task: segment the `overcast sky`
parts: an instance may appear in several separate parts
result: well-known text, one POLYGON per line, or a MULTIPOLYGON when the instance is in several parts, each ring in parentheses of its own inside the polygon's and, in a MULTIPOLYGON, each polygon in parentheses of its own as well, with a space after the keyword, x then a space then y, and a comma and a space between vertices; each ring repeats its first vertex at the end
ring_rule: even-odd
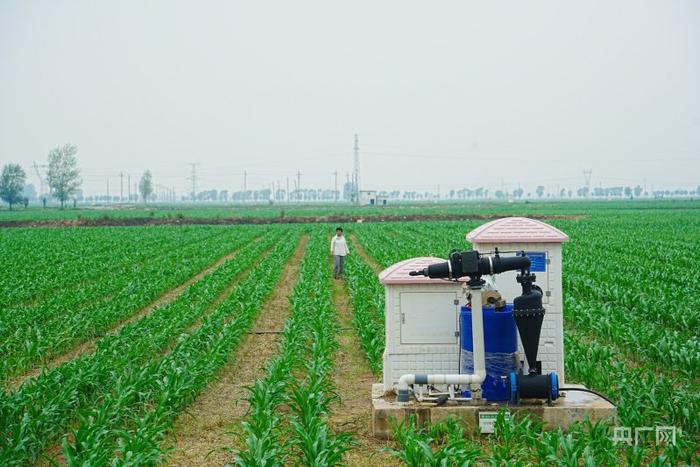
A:
POLYGON ((700 1, 482 1, 478 2, 336 1, 28 1, 1 0, 0 5, 0 164, 19 161, 29 173, 33 161, 44 164, 50 148, 68 142, 78 144, 86 194, 104 192, 108 176, 116 188, 120 171, 134 175, 151 168, 155 182, 185 191, 191 163, 198 162, 199 188, 241 189, 245 169, 250 187, 293 178, 300 170, 302 187, 332 187, 336 169, 341 181, 352 168, 353 133, 360 134, 362 187, 428 190, 483 186, 501 187, 545 185, 582 186, 584 169, 593 169, 593 186, 647 183, 649 187, 699 185, 700 173, 700 1))

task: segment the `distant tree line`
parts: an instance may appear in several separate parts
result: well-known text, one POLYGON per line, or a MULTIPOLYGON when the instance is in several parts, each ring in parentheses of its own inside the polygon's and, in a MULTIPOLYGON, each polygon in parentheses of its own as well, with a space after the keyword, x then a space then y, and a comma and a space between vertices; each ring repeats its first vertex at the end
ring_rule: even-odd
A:
MULTIPOLYGON (((63 208, 68 200, 78 194, 82 182, 77 164, 76 154, 78 150, 76 146, 71 144, 67 144, 51 149, 48 155, 48 167, 46 180, 48 184, 51 196, 58 200, 63 208)), ((11 210, 16 204, 21 203, 26 207, 30 199, 36 197, 35 186, 26 184, 26 174, 23 168, 18 164, 11 163, 4 166, 0 175, 0 198, 8 204, 11 210)), ((44 205, 47 200, 43 199, 44 205)))
MULTIPOLYGON (((0 173, 0 199, 7 203, 11 211, 18 203, 27 208, 30 201, 41 201, 45 208, 47 203, 46 194, 60 202, 62 208, 72 199, 74 207, 78 201, 103 202, 123 201, 119 197, 99 196, 84 197, 81 190, 82 180, 78 166, 77 159, 78 147, 72 144, 66 144, 52 149, 48 155, 46 178, 49 192, 37 194, 35 186, 26 182, 26 172, 19 164, 11 163, 4 165, 0 173)), ((129 201, 137 202, 140 194, 141 202, 155 201, 153 177, 149 169, 143 173, 138 185, 138 194, 134 194, 129 201)))
POLYGON ((0 198, 8 204, 11 211, 13 206, 21 202, 27 207, 28 202, 28 198, 24 196, 24 187, 26 183, 26 174, 19 164, 10 163, 4 166, 0 175, 0 198))
MULTIPOLYGON (((124 197, 120 196, 99 195, 84 197, 81 190, 82 181, 77 161, 78 148, 70 143, 52 149, 48 155, 47 176, 48 193, 38 193, 34 185, 28 184, 25 171, 19 164, 9 163, 3 166, 0 175, 0 198, 12 209, 19 205, 26 206, 31 202, 47 203, 47 195, 60 202, 62 209, 71 199, 75 207, 76 202, 103 203, 115 203, 124 202, 124 197)), ((654 198, 700 196, 700 185, 696 189, 654 190, 650 193, 640 186, 581 187, 575 190, 563 188, 548 193, 544 185, 537 185, 533 193, 527 192, 522 188, 490 190, 484 187, 453 189, 441 194, 429 191, 377 190, 377 196, 393 201, 430 201, 443 200, 460 201, 481 200, 564 199, 569 198, 594 199, 654 197, 654 198)), ((339 190, 322 188, 317 189, 295 187, 288 190, 272 186, 268 188, 232 191, 211 189, 198 192, 194 196, 194 201, 204 202, 265 203, 306 202, 332 202, 337 201, 354 202, 357 192, 355 184, 348 180, 339 190)), ((128 195, 128 202, 161 202, 176 201, 174 191, 160 186, 160 193, 154 190, 153 174, 147 169, 139 179, 137 193, 128 195)), ((193 195, 182 196, 180 201, 192 201, 193 195)))

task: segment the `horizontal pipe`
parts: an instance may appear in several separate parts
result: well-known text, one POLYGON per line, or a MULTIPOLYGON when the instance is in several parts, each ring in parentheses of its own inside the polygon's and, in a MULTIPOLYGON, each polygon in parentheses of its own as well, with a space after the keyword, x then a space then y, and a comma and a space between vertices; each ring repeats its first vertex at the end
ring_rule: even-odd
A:
POLYGON ((448 384, 453 385, 482 384, 486 375, 485 371, 479 371, 474 374, 435 374, 431 375, 423 374, 406 374, 401 376, 398 381, 398 393, 397 402, 409 402, 409 386, 413 384, 448 384))

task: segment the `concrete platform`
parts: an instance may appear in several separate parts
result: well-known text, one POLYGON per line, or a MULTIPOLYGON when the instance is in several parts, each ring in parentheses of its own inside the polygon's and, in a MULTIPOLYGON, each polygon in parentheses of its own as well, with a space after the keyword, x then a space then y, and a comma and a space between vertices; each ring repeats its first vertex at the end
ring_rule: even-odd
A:
MULTIPOLYGON (((482 433, 489 432, 489 419, 493 423, 493 414, 502 409, 506 410, 516 417, 520 414, 528 413, 543 421, 546 429, 561 428, 565 431, 573 422, 582 421, 587 417, 593 422, 616 417, 616 407, 594 394, 577 391, 565 391, 551 406, 545 401, 536 400, 514 405, 507 403, 487 403, 477 404, 449 402, 440 408, 430 403, 419 403, 414 400, 402 406, 396 402, 394 392, 384 393, 383 384, 379 383, 372 386, 372 430, 375 437, 382 439, 389 439, 393 436, 391 427, 392 421, 401 422, 411 414, 415 415, 416 419, 420 424, 439 421, 451 416, 457 418, 469 432, 475 432, 477 426, 481 427, 482 433)), ((585 388, 583 385, 567 384, 567 386, 585 388)))

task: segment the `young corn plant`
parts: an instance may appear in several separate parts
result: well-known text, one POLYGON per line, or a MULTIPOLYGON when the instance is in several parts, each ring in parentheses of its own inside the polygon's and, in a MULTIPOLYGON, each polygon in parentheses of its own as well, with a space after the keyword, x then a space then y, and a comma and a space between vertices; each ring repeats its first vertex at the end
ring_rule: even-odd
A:
POLYGON ((133 381, 138 397, 126 399, 117 396, 109 417, 99 420, 89 414, 82 418, 81 423, 87 426, 87 431, 104 433, 98 443, 89 444, 78 438, 79 432, 74 432, 71 454, 80 460, 79 454, 90 460, 100 454, 112 464, 124 465, 129 456, 138 453, 140 459, 148 458, 159 459, 168 451, 164 447, 165 433, 181 410, 190 403, 215 375, 216 370, 225 364, 231 352, 239 343, 281 275, 281 269, 274 266, 286 263, 293 251, 295 242, 284 242, 262 260, 251 274, 239 284, 225 300, 209 315, 205 317, 201 326, 176 344, 172 351, 162 358, 147 365, 144 372, 133 381))
POLYGON ((479 446, 467 438, 464 428, 455 419, 451 418, 425 426, 418 426, 415 416, 411 415, 401 423, 394 424, 393 431, 398 448, 387 449, 391 454, 407 466, 414 467, 448 467, 455 466, 466 467, 480 465, 481 453, 479 446))
POLYGON ((360 339, 361 347, 374 374, 380 374, 382 369, 382 360, 385 342, 384 331, 385 327, 384 316, 384 289, 379 281, 375 272, 360 258, 356 255, 349 255, 346 264, 347 271, 346 278, 354 312, 353 323, 360 339))
MULTIPOLYGON (((98 341, 95 352, 72 360, 29 381, 16 391, 0 394, 0 433, 7 433, 0 445, 0 465, 19 465, 36 460, 43 449, 63 435, 68 425, 81 416, 80 411, 92 406, 101 411, 102 405, 96 401, 127 397, 136 400, 140 391, 127 391, 126 387, 137 387, 145 365, 167 347, 204 313, 207 307, 234 277, 259 261, 259 256, 264 250, 279 240, 277 236, 248 245, 232 260, 225 263, 218 269, 192 285, 177 299, 165 306, 157 308, 150 314, 121 328, 116 334, 106 336, 98 341)), ((83 445, 81 440, 75 447, 83 445)))
POLYGON ((0 338, 0 353, 7 356, 0 363, 0 379, 22 373, 88 339, 99 335, 154 300, 164 292, 178 285, 227 252, 250 241, 255 231, 251 230, 243 234, 221 231, 214 235, 192 238, 178 247, 171 242, 162 244, 154 252, 146 248, 147 257, 135 256, 136 262, 120 266, 120 262, 113 262, 116 270, 97 281, 87 281, 75 287, 69 287, 36 303, 26 303, 7 312, 15 324, 13 333, 0 338), (210 246, 203 248, 202 242, 210 246))
MULTIPOLYGON (((312 321, 312 339, 311 360, 305 364, 307 375, 303 381, 296 381, 290 397, 290 406, 292 413, 290 442, 293 448, 299 451, 304 465, 331 466, 341 464, 344 453, 351 447, 352 439, 350 434, 334 434, 327 423, 330 403, 337 398, 332 378, 334 352, 339 348, 335 336, 337 328, 336 312, 332 304, 330 274, 329 270, 320 270, 314 296, 316 303, 316 313, 312 321)), ((322 246, 318 246, 317 259, 322 261, 324 252, 322 246)))
POLYGON ((333 352, 338 348, 334 336, 337 326, 331 296, 330 271, 317 265, 326 262, 327 255, 325 235, 319 230, 309 243, 308 249, 302 264, 300 277, 291 300, 292 314, 285 326, 284 338, 280 346, 281 353, 269 364, 267 376, 253 385, 249 390, 250 413, 248 422, 243 423, 246 449, 237 454, 236 465, 279 465, 294 457, 300 465, 325 466, 338 465, 350 445, 351 437, 347 434, 334 434, 327 423, 328 407, 335 397, 331 374, 333 366, 333 352), (290 408, 289 417, 282 417, 276 409, 283 404, 290 408), (293 375, 295 368, 306 369, 306 377, 297 379, 293 375))
POLYGON ((247 420, 242 424, 243 432, 239 435, 246 447, 236 454, 235 463, 240 466, 271 466, 284 464, 288 455, 289 444, 283 437, 282 417, 277 409, 287 401, 286 392, 294 370, 301 365, 308 353, 308 344, 311 332, 310 319, 313 314, 313 296, 308 288, 315 279, 315 273, 319 269, 309 251, 313 247, 310 242, 300 268, 299 280, 295 285, 290 301, 291 315, 286 321, 279 346, 279 353, 267 366, 267 374, 248 388, 248 396, 249 410, 247 420))

